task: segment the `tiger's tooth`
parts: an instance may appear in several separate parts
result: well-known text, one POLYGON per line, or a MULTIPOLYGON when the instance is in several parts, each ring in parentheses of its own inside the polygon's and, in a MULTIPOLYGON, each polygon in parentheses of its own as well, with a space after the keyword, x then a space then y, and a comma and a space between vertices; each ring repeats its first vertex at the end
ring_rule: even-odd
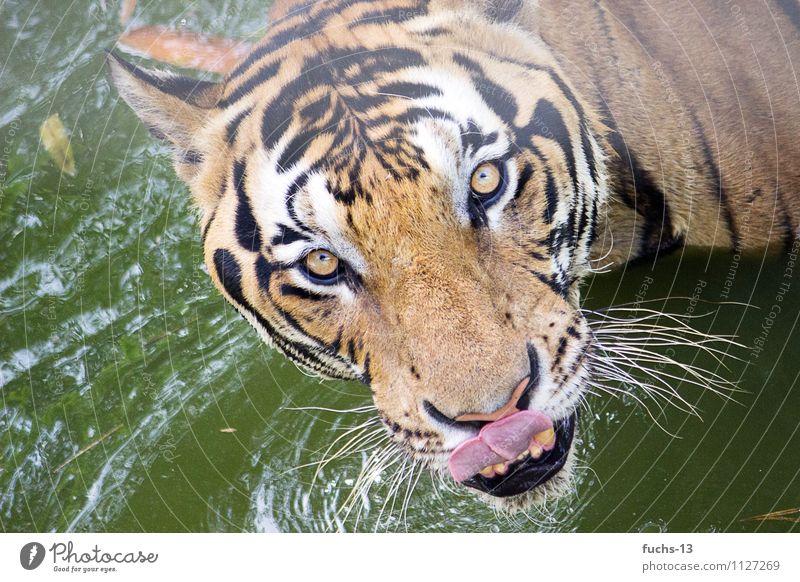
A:
POLYGON ((521 453, 521 454, 517 456, 516 460, 520 461, 527 457, 529 454, 529 452, 530 451, 526 450, 521 453))
POLYGON ((533 444, 529 449, 530 456, 534 459, 539 459, 543 453, 543 449, 537 444, 533 444))
POLYGON ((495 472, 492 466, 488 466, 483 469, 480 472, 481 475, 487 478, 490 478, 495 476, 495 472))
POLYGON ((555 442, 555 433, 553 428, 550 428, 535 435, 534 434, 534 439, 540 444, 546 447, 552 446, 555 442))
POLYGON ((508 463, 500 463, 496 464, 492 467, 497 474, 501 475, 505 475, 508 469, 508 463))

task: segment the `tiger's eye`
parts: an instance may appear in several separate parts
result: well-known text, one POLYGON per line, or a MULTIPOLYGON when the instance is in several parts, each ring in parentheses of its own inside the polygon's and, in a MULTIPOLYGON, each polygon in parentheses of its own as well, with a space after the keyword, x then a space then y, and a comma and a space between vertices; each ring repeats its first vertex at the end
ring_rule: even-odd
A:
POLYGON ((306 267, 311 275, 322 278, 328 278, 333 276, 338 270, 338 266, 339 262, 337 257, 328 251, 322 250, 314 250, 308 254, 305 260, 306 267))
POLYGON ((490 162, 484 162, 477 167, 474 171, 471 178, 471 187, 473 192, 477 195, 483 197, 489 197, 495 194, 502 184, 502 174, 500 169, 496 163, 490 162))

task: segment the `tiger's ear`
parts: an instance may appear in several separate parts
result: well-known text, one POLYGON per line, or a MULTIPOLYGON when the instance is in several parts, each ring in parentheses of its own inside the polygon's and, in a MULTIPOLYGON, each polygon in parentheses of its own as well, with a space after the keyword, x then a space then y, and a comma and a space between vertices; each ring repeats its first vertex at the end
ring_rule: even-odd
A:
POLYGON ((222 84, 182 77, 171 73, 143 69, 128 62, 113 52, 109 52, 106 57, 113 83, 120 95, 148 128, 153 135, 173 145, 178 170, 189 170, 185 166, 196 164, 200 154, 193 149, 193 137, 206 122, 208 116, 220 98, 223 88, 222 84))

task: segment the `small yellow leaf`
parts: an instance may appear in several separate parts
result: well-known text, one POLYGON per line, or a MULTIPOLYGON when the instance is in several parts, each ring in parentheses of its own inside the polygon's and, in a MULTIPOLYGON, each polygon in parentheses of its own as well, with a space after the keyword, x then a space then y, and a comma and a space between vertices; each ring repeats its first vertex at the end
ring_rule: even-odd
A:
POLYGON ((46 151, 63 172, 71 176, 75 175, 76 167, 69 137, 63 124, 58 114, 54 112, 40 127, 40 137, 46 151))
POLYGON ((220 429, 220 432, 225 433, 233 433, 237 432, 237 428, 227 427, 225 428, 220 429))

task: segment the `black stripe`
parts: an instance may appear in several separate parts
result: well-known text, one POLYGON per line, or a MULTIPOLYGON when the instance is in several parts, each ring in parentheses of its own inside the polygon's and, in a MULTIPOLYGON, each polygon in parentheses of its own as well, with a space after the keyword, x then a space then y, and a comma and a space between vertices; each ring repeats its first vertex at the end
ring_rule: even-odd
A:
POLYGON ((475 87, 484 101, 499 117, 505 121, 507 125, 513 126, 515 120, 518 113, 518 108, 515 97, 499 85, 485 78, 481 78, 477 83, 475 87))
POLYGON ((518 113, 518 108, 515 97, 504 88, 490 80, 486 75, 482 66, 472 59, 461 53, 454 53, 453 60, 471 73, 475 88, 489 107, 509 125, 512 125, 518 113))
POLYGON ((324 343, 317 338, 310 334, 306 330, 295 317, 286 310, 282 308, 274 301, 270 287, 272 275, 284 269, 284 264, 269 262, 263 255, 259 254, 255 261, 254 265, 257 279, 260 287, 263 291, 264 295, 278 314, 285 322, 288 326, 303 334, 316 343, 324 343))
POLYGON ((240 305, 249 305, 243 294, 241 286, 241 269, 234 255, 226 249, 220 248, 215 250, 214 255, 214 262, 217 275, 223 287, 234 301, 240 305))
MULTIPOLYGON (((633 166, 632 157, 624 137, 619 130, 615 120, 604 100, 599 105, 603 117, 602 121, 610 130, 607 138, 609 143, 618 155, 611 158, 617 167, 617 174, 621 180, 630 175, 629 169, 633 166)), ((636 204, 634 199, 628 190, 626 184, 622 183, 617 193, 625 204, 632 209, 636 209, 636 204)))
POLYGON ((331 64, 336 66, 337 70, 343 71, 350 65, 357 65, 360 72, 360 78, 364 80, 373 80, 387 75, 391 75, 403 69, 425 66, 426 62, 421 53, 417 50, 405 47, 391 46, 386 46, 367 51, 362 48, 356 50, 350 49, 343 49, 331 52, 326 60, 331 64))
POLYGON ((557 368, 560 364, 562 359, 565 354, 567 345, 567 338, 561 337, 559 341, 553 363, 552 368, 557 368))
MULTIPOLYGON (((716 191, 721 211, 731 238, 731 246, 737 250, 740 246, 740 240, 727 193, 724 187, 720 169, 717 162, 719 158, 714 156, 704 128, 695 111, 690 109, 689 113, 692 119, 700 144, 705 161, 704 166, 708 168, 716 191)), ((670 236, 659 241, 657 249, 651 240, 650 248, 644 250, 657 251, 663 255, 665 251, 670 251, 683 245, 685 241, 682 234, 677 236, 673 232, 670 224, 670 236)), ((642 35, 642 31, 634 30, 633 33, 637 34, 640 39, 646 40, 648 36, 644 30, 642 35)), ((663 225, 669 217, 668 205, 664 203, 665 212, 663 225)), ((651 47, 643 47, 648 54, 652 54, 651 47)), ((632 167, 636 156, 631 156, 632 167)), ((645 237, 648 233, 643 233, 645 237)), ((722 152, 718 151, 718 155, 722 152)))
POLYGON ((532 164, 527 161, 525 161, 519 175, 516 191, 514 194, 514 198, 517 198, 525 191, 534 171, 532 164))
POLYGON ((298 297, 304 300, 313 301, 317 301, 334 297, 330 295, 323 295, 289 284, 283 283, 280 287, 280 292, 282 296, 298 297))
POLYGON ((412 99, 422 99, 434 96, 442 96, 442 91, 438 88, 428 84, 399 81, 395 81, 382 86, 377 90, 381 93, 385 93, 391 96, 400 96, 412 99))
POLYGON ((547 159, 541 151, 535 146, 531 145, 530 149, 533 154, 539 159, 543 166, 546 174, 546 178, 545 195, 547 200, 547 204, 543 214, 543 218, 547 224, 552 224, 558 208, 559 194, 557 186, 552 172, 547 164, 547 159))
POLYGON ((371 363, 371 355, 368 351, 364 358, 364 362, 362 366, 364 370, 362 374, 360 375, 359 380, 363 383, 369 386, 372 382, 371 369, 370 367, 371 363))
POLYGON ((214 208, 208 221, 203 229, 201 236, 201 239, 204 243, 206 239, 211 226, 213 222, 216 217, 217 209, 218 211, 218 206, 214 208))
POLYGON ((552 224, 558 207, 558 192, 553 175, 549 168, 546 168, 546 182, 545 195, 547 200, 547 204, 544 213, 544 219, 547 224, 552 224))
POLYGON ((248 196, 245 189, 246 177, 246 164, 244 160, 238 160, 234 162, 233 175, 234 185, 237 195, 238 202, 236 212, 236 218, 235 231, 238 243, 245 249, 251 251, 259 251, 262 247, 263 242, 260 228, 253 215, 248 196))
MULTIPOLYGON (((332 112, 332 95, 326 92, 314 100, 302 107, 299 111, 300 118, 305 123, 312 123, 321 119, 332 112)), ((331 116, 335 119, 337 117, 335 114, 331 116)))
POLYGON ((586 204, 586 200, 584 198, 583 202, 584 202, 580 210, 580 219, 578 223, 577 231, 576 236, 576 242, 580 242, 583 239, 587 229, 592 220, 591 213, 591 207, 586 204))
MULTIPOLYGON (((554 141, 559 144, 564 154, 572 183, 575 197, 580 192, 577 174, 576 160, 569 133, 560 113, 548 99, 539 99, 532 118, 527 128, 529 136, 538 135, 554 141)), ((581 220, 583 220, 584 209, 573 209, 569 212, 566 230, 569 237, 570 256, 573 256, 577 245, 578 233, 576 226, 576 213, 581 211, 581 220)))
POLYGON ((717 162, 718 158, 713 153, 706 136, 705 129, 697 117, 694 111, 690 111, 693 120, 701 147, 705 162, 705 167, 709 168, 714 187, 731 239, 731 246, 735 249, 740 249, 740 240, 734 220, 732 211, 726 190, 723 185, 721 173, 717 162))
POLYGON ((795 238, 797 237, 795 229, 792 223, 792 217, 780 187, 776 187, 776 196, 782 212, 783 216, 782 222, 784 246, 786 251, 790 251, 795 238))
POLYGON ((474 154, 483 146, 495 143, 499 137, 497 132, 493 132, 487 135, 483 134, 479 126, 470 118, 461 134, 462 150, 464 153, 470 152, 474 154))
POLYGON ((590 249, 596 238, 598 223, 598 200, 596 196, 592 202, 592 217, 591 221, 589 234, 587 240, 590 249))
POLYGON ((301 160, 313 141, 323 133, 318 128, 311 128, 298 132, 289 142, 284 148, 276 164, 279 171, 286 171, 292 167, 301 160))
POLYGON ((260 68, 257 73, 235 88, 232 93, 220 101, 217 106, 221 108, 225 108, 235 103, 250 93, 258 86, 272 79, 277 73, 280 67, 280 61, 276 61, 265 65, 260 68))
POLYGON ((300 241, 306 241, 310 240, 306 235, 289 226, 280 223, 277 227, 278 231, 271 240, 271 244, 274 246, 279 245, 288 245, 300 241))
POLYGON ((547 241, 541 241, 545 244, 547 244, 550 250, 551 256, 556 257, 560 256, 562 247, 567 246, 570 252, 570 258, 574 255, 576 245, 574 239, 574 212, 570 212, 570 216, 566 224, 559 224, 550 230, 547 241))
POLYGON ((420 31, 419 33, 425 35, 434 37, 448 34, 452 34, 452 30, 445 27, 440 26, 438 27, 434 27, 420 31))
POLYGON ((584 108, 564 81, 550 67, 544 67, 543 69, 557 85, 567 99, 571 104, 578 114, 582 146, 586 157, 592 179, 596 184, 598 179, 596 162, 594 157, 594 153, 590 145, 590 141, 588 135, 587 122, 584 108))
POLYGON ((796 29, 800 30, 800 3, 796 0, 776 0, 777 4, 792 23, 796 29))
POLYGON ((542 261, 547 260, 547 257, 543 254, 537 251, 533 250, 529 251, 528 250, 529 257, 530 256, 535 259, 538 260, 542 261))
POLYGON ((339 351, 341 347, 341 343, 344 330, 344 325, 339 325, 336 337, 334 339, 329 345, 329 348, 332 354, 339 355, 339 351))
POLYGON ((656 185, 650 173, 640 163, 636 155, 629 151, 632 179, 632 185, 637 213, 645 219, 645 223, 641 233, 640 250, 644 255, 656 253, 662 248, 673 244, 674 236, 670 211, 664 192, 656 185))
POLYGON ((579 190, 576 162, 572 143, 569 132, 560 113, 553 103, 546 99, 539 99, 535 111, 527 129, 530 136, 538 135, 557 142, 563 151, 572 183, 576 194, 579 190))
POLYGON ((567 293, 567 286, 562 283, 560 283, 554 275, 548 276, 538 271, 531 269, 526 269, 540 281, 546 285, 555 293, 561 297, 566 297, 567 293))
POLYGON ((182 150, 181 155, 181 161, 186 164, 193 165, 197 165, 203 161, 203 155, 198 151, 188 149, 190 150, 182 150))
POLYGON ((617 193, 625 204, 644 218, 645 223, 641 231, 639 243, 639 256, 649 256, 657 253, 662 255, 664 250, 674 247, 677 240, 675 236, 670 209, 665 193, 654 181, 649 171, 642 166, 637 157, 629 148, 606 104, 601 105, 603 121, 611 130, 607 137, 610 145, 617 155, 613 157, 616 168, 615 174, 620 178, 620 186, 617 193))
POLYGON ((449 113, 443 110, 434 108, 427 108, 413 107, 400 114, 391 116, 387 115, 380 115, 368 121, 367 126, 371 128, 375 128, 388 123, 397 124, 410 124, 424 118, 438 119, 454 123, 458 121, 449 113))
POLYGON ((241 112, 232 120, 226 125, 226 140, 229 145, 233 144, 238 134, 239 127, 244 119, 252 112, 252 108, 247 108, 241 112))
POLYGON ((286 207, 290 217, 297 228, 306 233, 313 233, 303 222, 299 220, 297 213, 295 209, 295 204, 298 197, 297 195, 301 190, 305 188, 308 178, 308 174, 302 174, 295 179, 286 191, 285 199, 286 207))
POLYGON ((358 19, 349 24, 350 28, 366 24, 374 24, 381 21, 395 23, 399 23, 416 18, 423 15, 423 11, 419 9, 420 4, 428 4, 426 2, 415 5, 401 6, 388 9, 379 9, 360 15, 358 19))
POLYGON ((470 196, 468 202, 468 212, 471 225, 475 228, 483 227, 488 225, 488 219, 485 208, 482 203, 473 196, 470 196))
POLYGON ((429 118, 434 119, 452 122, 456 122, 456 119, 446 111, 440 109, 430 108, 412 107, 405 112, 394 117, 394 121, 401 124, 408 124, 413 123, 421 119, 429 118))
POLYGON ((495 20, 506 22, 514 20, 518 15, 523 5, 522 0, 496 0, 486 3, 486 12, 489 17, 495 20))
POLYGON ((267 105, 262 118, 261 125, 261 136, 262 144, 265 150, 269 151, 276 145, 283 135, 285 130, 292 118, 295 108, 295 96, 287 96, 288 92, 284 90, 277 98, 267 105))

